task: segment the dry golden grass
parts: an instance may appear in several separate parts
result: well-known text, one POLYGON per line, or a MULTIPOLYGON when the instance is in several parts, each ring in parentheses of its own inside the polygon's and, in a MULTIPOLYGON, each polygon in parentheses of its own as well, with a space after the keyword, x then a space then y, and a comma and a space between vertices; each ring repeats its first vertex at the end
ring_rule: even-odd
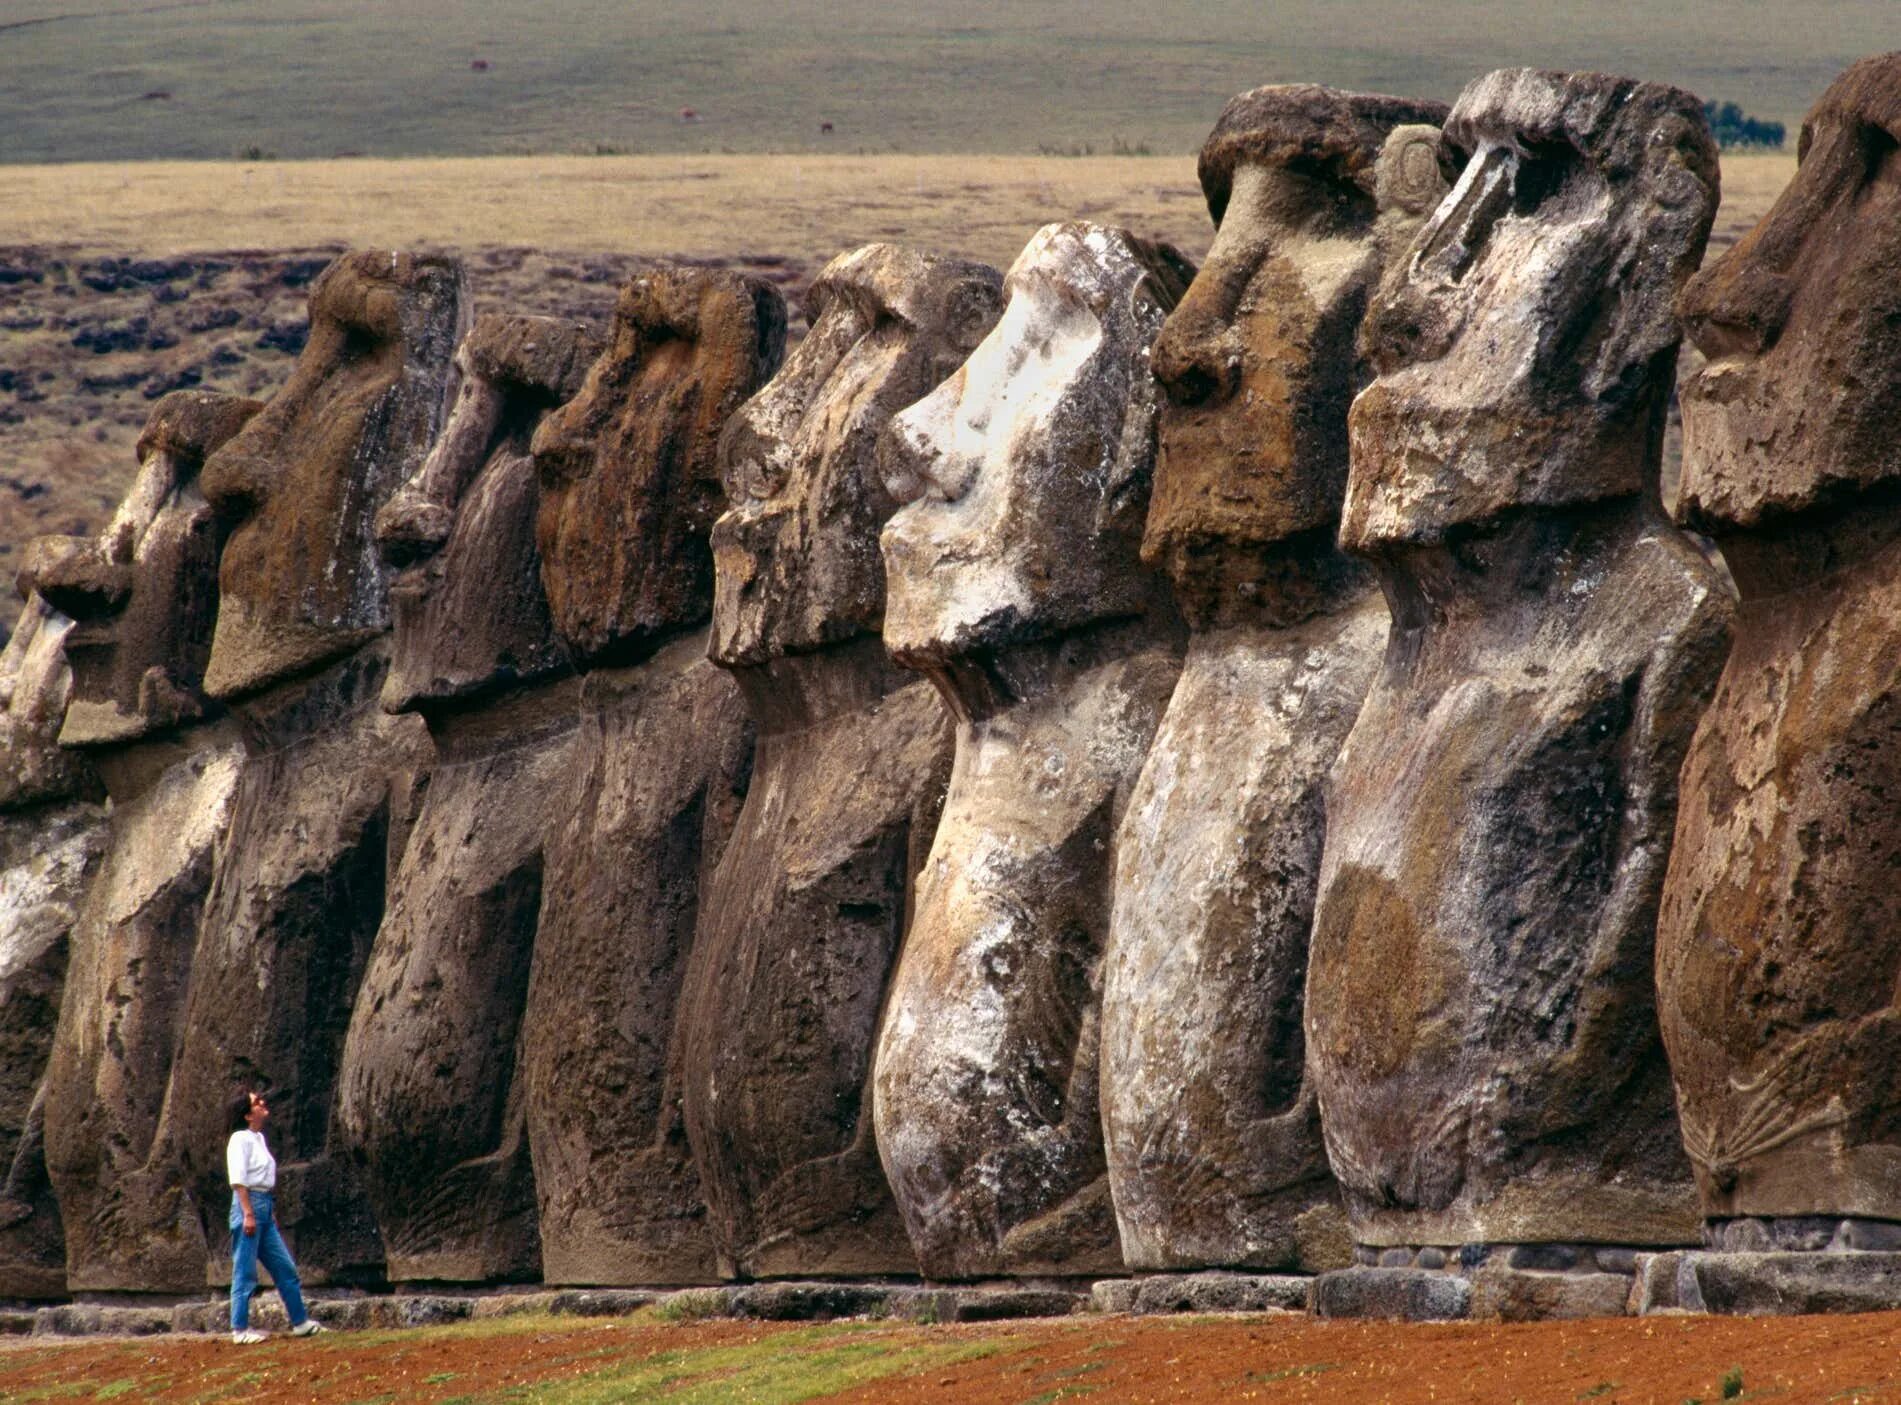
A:
MULTIPOLYGON (((131 252, 149 256, 213 250, 301 247, 334 242, 358 246, 529 246, 543 249, 721 257, 762 252, 815 261, 862 243, 888 238, 1006 266, 1037 226, 1073 217, 1126 225, 1201 255, 1212 236, 1191 157, 811 156, 738 155, 156 163, 0 167, 0 244, 65 244, 90 252, 131 252)), ((1794 171, 1793 157, 1777 154, 1726 157, 1718 242, 1728 242, 1757 219, 1794 171)))
POLYGON ((357 246, 527 246, 547 249, 720 257, 756 252, 819 260, 867 241, 891 239, 1006 265, 1037 227, 1052 220, 1080 217, 1126 225, 1200 253, 1212 234, 1191 157, 807 156, 738 155, 172 163, 0 167, 0 243, 75 244, 87 251, 158 255, 239 248, 287 248, 335 242, 357 246))

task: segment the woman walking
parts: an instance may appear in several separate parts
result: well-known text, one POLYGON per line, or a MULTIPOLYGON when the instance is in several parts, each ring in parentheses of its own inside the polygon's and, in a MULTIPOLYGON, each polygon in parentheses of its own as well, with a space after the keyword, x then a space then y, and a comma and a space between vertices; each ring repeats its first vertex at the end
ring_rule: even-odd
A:
POLYGON ((283 1300, 290 1320, 292 1336, 305 1336, 328 1330, 307 1315, 296 1268, 281 1236, 274 1212, 274 1191, 277 1167, 262 1132, 270 1113, 264 1097, 248 1090, 236 1094, 230 1108, 227 1171, 234 1194, 229 1217, 233 1252, 230 1319, 234 1344, 255 1344, 267 1339, 264 1333, 248 1328, 249 1300, 257 1285, 257 1264, 261 1258, 283 1300))

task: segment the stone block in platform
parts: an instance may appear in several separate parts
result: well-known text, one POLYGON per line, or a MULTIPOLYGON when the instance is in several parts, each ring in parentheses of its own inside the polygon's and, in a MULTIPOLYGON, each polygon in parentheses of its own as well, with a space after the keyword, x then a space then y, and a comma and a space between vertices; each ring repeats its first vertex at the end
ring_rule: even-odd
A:
POLYGON ((1733 1253, 1700 1251, 1658 1256, 1647 1264, 1639 1295, 1639 1310, 1647 1314, 1673 1310, 1747 1316, 1871 1312, 1901 1308, 1901 1252, 1798 1252, 1733 1253))
POLYGON ((32 1309, 16 1309, 14 1310, 0 1310, 0 1336, 30 1335, 34 1329, 37 1313, 32 1309))
POLYGON ((469 1297, 422 1295, 397 1297, 394 1301, 399 1325, 406 1327, 431 1326, 451 1322, 467 1320, 473 1316, 474 1299, 469 1297))
POLYGON ((173 1308, 109 1306, 74 1303, 40 1308, 34 1314, 32 1335, 77 1336, 105 1335, 116 1336, 143 1336, 165 1334, 172 1332, 173 1308))
POLYGON ((1320 1274, 1313 1282, 1312 1308, 1320 1318, 1370 1318, 1409 1321, 1435 1321, 1458 1320, 1472 1316, 1473 1286, 1469 1280, 1445 1271, 1400 1267, 1386 1268, 1362 1266, 1320 1274))
POLYGON ((1304 1311, 1308 1306, 1313 1279, 1305 1275, 1269 1275, 1222 1271, 1208 1271, 1183 1274, 1160 1274, 1101 1281, 1092 1286, 1091 1305, 1095 1311, 1140 1314, 1264 1312, 1271 1311, 1304 1311))
POLYGON ((1472 1274, 1470 1312, 1473 1317, 1514 1322, 1627 1316, 1633 1279, 1628 1275, 1602 1272, 1520 1268, 1488 1263, 1472 1274))
POLYGON ((729 1316, 780 1321, 826 1320, 847 1317, 891 1315, 894 1297, 915 1290, 878 1284, 823 1282, 758 1283, 730 1289, 729 1316))

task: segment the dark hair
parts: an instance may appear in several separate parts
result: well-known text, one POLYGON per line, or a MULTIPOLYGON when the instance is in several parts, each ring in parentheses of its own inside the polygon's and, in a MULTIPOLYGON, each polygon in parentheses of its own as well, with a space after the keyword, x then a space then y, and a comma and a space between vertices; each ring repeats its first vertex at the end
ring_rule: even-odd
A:
POLYGON ((247 1128, 249 1115, 254 1094, 248 1087, 235 1093, 228 1106, 228 1131, 234 1133, 247 1128))

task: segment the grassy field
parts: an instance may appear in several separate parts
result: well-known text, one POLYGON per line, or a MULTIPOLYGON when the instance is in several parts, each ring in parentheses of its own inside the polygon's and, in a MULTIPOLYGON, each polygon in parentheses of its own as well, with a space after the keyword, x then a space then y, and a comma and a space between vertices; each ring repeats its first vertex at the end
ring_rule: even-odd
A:
POLYGON ((887 0, 863 8, 811 0, 413 0, 10 0, 0 7, 0 162, 229 157, 253 148, 286 158, 618 151, 1024 152, 1124 144, 1168 154, 1193 151, 1228 95, 1265 82, 1300 80, 1449 99, 1474 75, 1509 64, 1601 69, 1672 82, 1791 125, 1847 62, 1896 44, 1893 0, 1596 0, 1589 4, 1539 0, 1277 0, 1200 0, 1165 6, 1142 0, 887 0))

